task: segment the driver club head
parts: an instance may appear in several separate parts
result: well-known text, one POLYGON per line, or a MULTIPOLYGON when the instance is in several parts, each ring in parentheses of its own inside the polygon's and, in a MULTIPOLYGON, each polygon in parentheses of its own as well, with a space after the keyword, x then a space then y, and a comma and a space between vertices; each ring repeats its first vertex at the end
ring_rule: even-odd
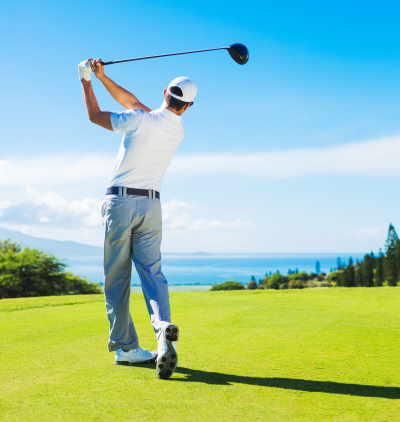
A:
POLYGON ((249 58, 249 53, 247 48, 245 45, 238 43, 234 43, 236 44, 233 44, 229 47, 227 49, 230 55, 235 62, 242 65, 247 63, 249 58))

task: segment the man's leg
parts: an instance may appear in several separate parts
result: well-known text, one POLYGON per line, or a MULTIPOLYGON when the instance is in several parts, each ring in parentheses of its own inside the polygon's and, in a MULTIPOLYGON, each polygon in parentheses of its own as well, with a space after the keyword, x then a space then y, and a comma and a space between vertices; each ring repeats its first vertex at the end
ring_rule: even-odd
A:
POLYGON ((149 207, 142 212, 145 214, 139 225, 133 231, 133 237, 132 241, 133 251, 133 260, 141 281, 142 288, 146 303, 153 327, 157 331, 160 327, 160 322, 170 322, 170 309, 168 287, 167 281, 161 270, 161 255, 160 250, 162 234, 161 219, 161 211, 160 202, 156 200, 149 202, 145 200, 140 202, 143 207, 149 207))
POLYGON ((170 324, 170 310, 168 288, 167 282, 161 270, 161 255, 160 251, 161 239, 161 209, 160 202, 156 200, 141 201, 141 208, 143 208, 141 214, 143 217, 135 227, 133 233, 133 259, 137 270, 141 279, 143 291, 147 306, 156 335, 157 341, 156 373, 159 378, 169 378, 176 368, 178 360, 175 343, 178 338, 178 327, 174 324, 170 324))
POLYGON ((121 348, 125 350, 135 349, 139 347, 138 338, 129 311, 129 301, 131 285, 132 252, 131 233, 132 216, 134 211, 134 201, 130 201, 124 198, 118 199, 107 199, 104 216, 105 224, 104 258, 105 288, 106 307, 108 318, 110 323, 109 350, 113 351, 121 348))

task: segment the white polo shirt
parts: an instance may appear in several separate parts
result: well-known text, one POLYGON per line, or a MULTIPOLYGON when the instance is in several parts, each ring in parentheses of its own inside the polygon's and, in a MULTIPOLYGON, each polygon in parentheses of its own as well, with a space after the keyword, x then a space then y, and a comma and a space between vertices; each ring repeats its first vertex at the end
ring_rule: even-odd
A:
POLYGON ((113 131, 123 134, 117 158, 111 179, 110 186, 120 186, 134 188, 160 190, 161 182, 175 151, 183 139, 184 133, 181 117, 164 107, 148 112, 141 110, 130 110, 118 113, 111 113, 111 122, 113 131))

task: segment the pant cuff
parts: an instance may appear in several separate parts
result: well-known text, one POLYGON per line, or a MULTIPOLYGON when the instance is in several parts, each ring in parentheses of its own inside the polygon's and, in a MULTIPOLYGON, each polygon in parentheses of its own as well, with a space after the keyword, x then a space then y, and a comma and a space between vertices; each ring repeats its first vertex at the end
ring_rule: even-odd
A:
POLYGON ((136 343, 124 344, 112 343, 114 344, 109 344, 108 347, 109 352, 113 352, 121 348, 126 349, 124 350, 129 350, 138 348, 140 346, 136 343))

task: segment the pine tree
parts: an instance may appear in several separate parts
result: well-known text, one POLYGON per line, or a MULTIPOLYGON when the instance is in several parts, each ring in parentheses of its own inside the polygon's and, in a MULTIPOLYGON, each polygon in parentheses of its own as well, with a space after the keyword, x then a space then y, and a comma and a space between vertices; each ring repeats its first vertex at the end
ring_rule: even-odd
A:
POLYGON ((372 256, 367 254, 364 258, 363 267, 363 285, 368 287, 372 287, 374 285, 373 280, 373 276, 374 276, 373 272, 374 268, 374 260, 372 256))
POLYGON ((355 267, 355 285, 358 286, 362 286, 363 284, 363 263, 361 262, 362 263, 357 263, 357 265, 355 267))
POLYGON ((343 285, 346 287, 354 287, 355 285, 355 271, 352 256, 351 258, 350 256, 348 265, 345 270, 344 277, 345 284, 343 285))
POLYGON ((384 270, 385 278, 390 286, 396 286, 399 276, 400 261, 399 256, 399 244, 400 242, 394 226, 391 223, 389 226, 387 238, 385 243, 386 257, 384 261, 384 270))
POLYGON ((386 253, 392 248, 399 242, 399 238, 395 229, 392 223, 390 223, 388 230, 388 232, 385 244, 385 249, 386 253))
POLYGON ((384 255, 381 249, 378 256, 375 260, 376 262, 375 274, 374 275, 374 285, 377 286, 382 286, 384 281, 384 255))
POLYGON ((395 285, 396 285, 399 280, 400 276, 400 241, 398 241, 395 248, 395 256, 397 272, 397 277, 396 284, 392 284, 395 285))
POLYGON ((315 266, 315 272, 318 276, 321 272, 321 265, 319 260, 317 260, 315 266))
POLYGON ((339 270, 343 268, 344 267, 346 266, 343 263, 342 259, 339 257, 338 256, 336 260, 337 262, 337 270, 339 270))

